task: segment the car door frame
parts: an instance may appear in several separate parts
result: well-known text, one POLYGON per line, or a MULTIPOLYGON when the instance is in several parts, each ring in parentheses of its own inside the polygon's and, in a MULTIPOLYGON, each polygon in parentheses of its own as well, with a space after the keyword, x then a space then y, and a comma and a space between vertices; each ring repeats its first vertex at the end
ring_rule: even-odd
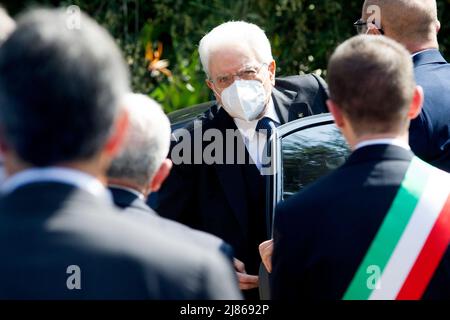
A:
MULTIPOLYGON (((270 160, 273 167, 273 174, 266 175, 266 215, 267 239, 272 239, 273 224, 276 206, 282 201, 283 187, 282 149, 282 141, 285 137, 297 132, 311 128, 335 123, 331 113, 323 113, 325 114, 316 115, 289 122, 277 128, 274 131, 269 141, 268 146, 270 153, 270 160)), ((270 300, 270 285, 269 274, 262 263, 259 270, 259 292, 261 300, 270 300)))
POLYGON ((276 206, 282 201, 283 174, 282 159, 282 139, 296 132, 319 126, 333 124, 334 120, 330 112, 296 120, 285 124, 277 128, 271 138, 268 147, 270 148, 271 160, 274 165, 274 173, 266 176, 266 210, 267 232, 268 238, 272 238, 272 233, 275 210, 276 206))

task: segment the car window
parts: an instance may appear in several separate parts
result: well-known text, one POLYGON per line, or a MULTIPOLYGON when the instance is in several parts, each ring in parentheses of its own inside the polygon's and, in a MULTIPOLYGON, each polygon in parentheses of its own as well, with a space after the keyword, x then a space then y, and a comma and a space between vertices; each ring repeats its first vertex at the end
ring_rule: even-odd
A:
POLYGON ((281 192, 282 200, 286 199, 306 186, 343 164, 350 153, 348 145, 335 124, 325 124, 297 131, 285 136, 281 140, 281 161, 282 175, 281 192))

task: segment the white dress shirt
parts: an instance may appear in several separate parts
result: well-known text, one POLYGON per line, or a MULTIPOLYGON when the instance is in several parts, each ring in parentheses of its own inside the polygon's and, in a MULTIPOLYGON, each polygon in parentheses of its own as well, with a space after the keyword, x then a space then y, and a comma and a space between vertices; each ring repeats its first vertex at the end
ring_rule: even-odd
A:
POLYGON ((404 141, 400 139, 393 139, 388 138, 384 139, 376 139, 366 140, 359 143, 354 147, 354 151, 361 148, 368 146, 375 145, 381 145, 385 144, 389 145, 393 145, 401 147, 407 150, 411 150, 410 146, 404 141))
POLYGON ((4 194, 10 193, 22 186, 32 183, 43 182, 56 182, 71 185, 86 191, 97 197, 102 197, 111 202, 112 200, 110 193, 98 179, 86 173, 73 169, 58 167, 49 167, 45 168, 35 168, 27 169, 16 174, 7 179, 1 187, 0 192, 4 194))
MULTIPOLYGON (((265 146, 267 139, 267 135, 260 132, 256 133, 256 127, 259 120, 247 121, 238 118, 234 118, 234 121, 240 132, 244 140, 245 145, 253 161, 260 171, 262 164, 263 154, 265 146)), ((276 112, 272 97, 271 97, 266 111, 263 117, 267 117, 276 122, 280 123, 279 117, 276 112)))

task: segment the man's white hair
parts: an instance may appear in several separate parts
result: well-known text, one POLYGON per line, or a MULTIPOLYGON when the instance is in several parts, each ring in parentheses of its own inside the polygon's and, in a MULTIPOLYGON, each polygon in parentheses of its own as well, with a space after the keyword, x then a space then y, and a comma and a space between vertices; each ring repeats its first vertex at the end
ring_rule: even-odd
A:
POLYGON ((135 182, 140 186, 146 186, 151 180, 168 154, 170 145, 170 137, 171 133, 170 122, 160 106, 157 102, 145 95, 130 93, 124 99, 123 104, 129 115, 129 126, 124 143, 123 149, 113 161, 108 172, 108 177, 118 179, 135 182))
POLYGON ((221 49, 228 47, 235 47, 238 45, 248 46, 254 53, 259 62, 269 64, 273 59, 270 43, 265 33, 261 28, 254 24, 241 21, 232 21, 221 24, 213 29, 200 40, 199 47, 199 53, 203 69, 209 77, 209 63, 211 55, 219 53, 221 49))

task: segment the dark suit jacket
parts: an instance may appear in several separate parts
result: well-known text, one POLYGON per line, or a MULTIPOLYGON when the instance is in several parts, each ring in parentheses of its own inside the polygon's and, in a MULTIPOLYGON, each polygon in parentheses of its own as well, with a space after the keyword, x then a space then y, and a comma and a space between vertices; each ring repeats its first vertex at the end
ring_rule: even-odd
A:
MULTIPOLYGON (((179 221, 192 227, 209 232, 223 239, 233 247, 236 257, 245 263, 247 272, 251 274, 257 274, 260 262, 258 247, 259 242, 268 238, 264 223, 265 215, 264 208, 265 204, 264 181, 258 173, 255 164, 248 165, 226 164, 183 164, 175 165, 170 175, 158 195, 158 204, 155 209, 162 216, 179 221), (256 201, 250 199, 250 193, 254 189, 262 190, 263 195, 256 201), (256 226, 248 221, 257 222, 261 221, 261 225, 256 226), (254 173, 252 179, 248 179, 248 172, 254 173), (252 185, 249 189, 245 185, 252 185)), ((327 112, 326 104, 327 94, 326 84, 319 78, 312 75, 278 78, 272 95, 276 111, 282 123, 315 114, 327 112)), ((224 109, 214 106, 200 118, 202 126, 200 134, 209 129, 218 129, 226 138, 226 129, 236 130, 240 134, 233 120, 224 109)), ((195 128, 189 126, 190 136, 194 137, 195 128)), ((192 155, 198 154, 200 150, 193 148, 192 155)), ((204 150, 209 143, 204 143, 200 152, 204 150)), ((224 142, 223 154, 227 153, 224 142)), ((250 156, 246 155, 247 161, 250 156)))
POLYGON ((425 161, 450 173, 450 67, 438 50, 431 50, 417 54, 414 58, 415 75, 417 84, 423 87, 425 95, 425 99, 422 112, 417 119, 412 121, 410 129, 410 144, 413 151, 416 155, 425 161))
POLYGON ((240 298, 233 271, 224 257, 213 254, 207 254, 193 246, 173 241, 156 229, 152 232, 136 223, 119 215, 113 205, 73 186, 54 182, 42 182, 25 185, 0 198, 0 299, 217 299, 240 298), (69 275, 66 269, 72 265, 79 266, 81 273, 81 289, 69 290, 66 285, 69 275))
MULTIPOLYGON (((345 165, 288 199, 277 207, 274 225, 274 238, 273 271, 271 275, 272 298, 290 300, 313 299, 324 299, 341 300, 343 296, 383 221, 395 197, 413 156, 411 152, 396 146, 384 145, 362 147, 355 151, 345 165)), ((450 275, 448 271, 450 256, 448 251, 426 292, 424 298, 450 298, 450 275)))
POLYGON ((190 228, 178 222, 161 217, 146 204, 145 201, 140 199, 136 194, 120 188, 110 186, 109 189, 111 192, 115 205, 121 209, 121 213, 136 220, 136 221, 147 224, 153 228, 157 228, 164 231, 169 237, 172 237, 181 241, 186 241, 194 243, 208 250, 222 252, 232 263, 233 259, 233 249, 221 239, 211 234, 190 228))

